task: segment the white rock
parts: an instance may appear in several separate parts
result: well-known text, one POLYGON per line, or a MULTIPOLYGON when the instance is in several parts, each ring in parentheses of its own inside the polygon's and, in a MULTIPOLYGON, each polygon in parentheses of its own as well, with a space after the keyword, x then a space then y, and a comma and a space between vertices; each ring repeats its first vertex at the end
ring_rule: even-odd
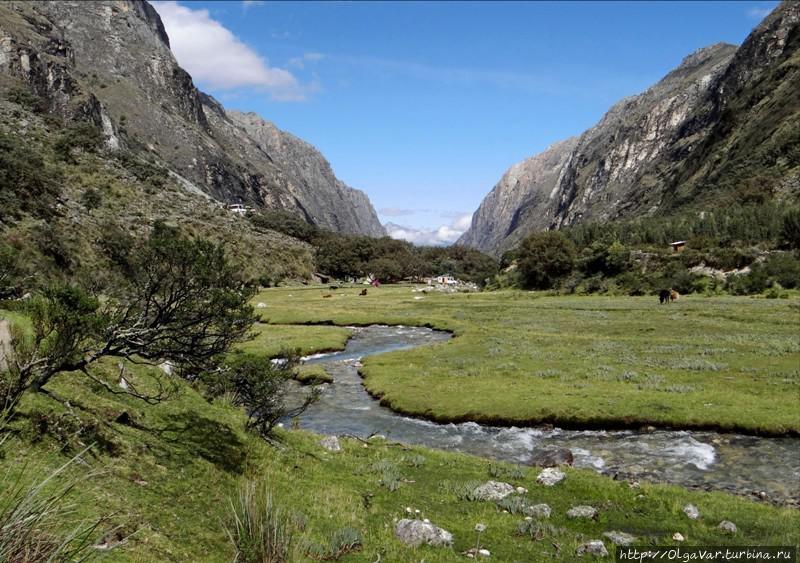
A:
POLYGON ((435 546, 447 546, 451 545, 453 541, 453 537, 451 533, 428 522, 424 522, 420 520, 402 519, 397 522, 395 526, 395 535, 400 541, 409 546, 416 547, 424 544, 435 546))
POLYGON ((511 485, 507 483, 499 482, 491 480, 477 487, 473 491, 473 496, 479 500, 496 501, 504 498, 515 492, 515 488, 511 485))
POLYGON ((697 520, 700 516, 700 512, 696 506, 692 504, 688 504, 683 507, 683 511, 689 519, 693 520, 697 520))
POLYGON ((341 447, 338 438, 335 436, 325 436, 319 442, 321 446, 327 450, 332 452, 341 451, 341 447))
POLYGON ((523 509, 523 513, 530 517, 541 518, 549 518, 551 515, 551 509, 549 505, 545 504, 535 504, 537 505, 528 506, 523 509))
POLYGON ((554 468, 546 468, 539 474, 537 478, 537 482, 546 486, 553 486, 564 480, 566 478, 566 474, 558 469, 554 468))
POLYGON ((260 302, 255 306, 259 309, 262 309, 267 307, 266 303, 260 302))
POLYGON ((529 491, 526 488, 519 486, 517 487, 516 488, 516 492, 519 494, 525 494, 529 491))
POLYGON ((604 532, 603 535, 605 537, 615 545, 618 546, 628 546, 632 544, 636 539, 636 537, 630 534, 624 532, 618 531, 610 531, 608 532, 604 532))
POLYGON ((681 533, 677 532, 673 534, 672 539, 677 542, 681 542, 685 541, 685 539, 683 535, 681 533))
POLYGON ((591 519, 597 517, 597 509, 591 506, 581 505, 580 506, 576 506, 569 509, 566 514, 568 518, 572 519, 583 518, 591 519))
POLYGON ((581 557, 585 554, 589 554, 598 557, 608 557, 609 554, 604 544, 601 540, 590 540, 590 541, 579 546, 576 551, 577 556, 581 557))
POLYGON ((478 555, 484 557, 490 557, 491 555, 490 551, 486 549, 479 549, 478 551, 478 555))
POLYGON ((732 534, 737 532, 737 526, 731 521, 724 520, 719 523, 718 528, 723 531, 728 533, 732 533, 732 534))

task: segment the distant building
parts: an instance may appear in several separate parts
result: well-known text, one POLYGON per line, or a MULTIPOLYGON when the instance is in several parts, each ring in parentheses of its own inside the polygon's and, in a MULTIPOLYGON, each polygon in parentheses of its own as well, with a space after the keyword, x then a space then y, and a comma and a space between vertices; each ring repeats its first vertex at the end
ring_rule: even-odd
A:
POLYGON ((686 241, 676 241, 669 244, 672 248, 673 252, 680 252, 684 250, 686 243, 686 241))
POLYGON ((228 204, 225 208, 232 213, 244 216, 249 212, 253 210, 253 208, 242 204, 228 204))
POLYGON ((431 280, 432 284, 433 282, 444 285, 454 285, 459 282, 452 276, 448 274, 444 274, 436 277, 431 280))

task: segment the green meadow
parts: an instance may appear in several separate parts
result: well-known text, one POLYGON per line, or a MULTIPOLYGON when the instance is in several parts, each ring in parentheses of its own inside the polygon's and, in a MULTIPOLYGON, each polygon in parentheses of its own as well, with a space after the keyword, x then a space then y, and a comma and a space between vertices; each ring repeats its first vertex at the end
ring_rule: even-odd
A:
MULTIPOLYGON (((472 421, 505 424, 553 423, 567 427, 644 427, 705 428, 774 435, 800 432, 800 299, 686 296, 669 305, 659 305, 656 297, 563 297, 516 291, 465 293, 414 292, 410 286, 383 286, 360 296, 358 287, 331 291, 326 288, 287 288, 263 290, 254 300, 267 306, 259 310, 264 322, 280 325, 304 323, 425 325, 453 332, 455 338, 447 343, 367 358, 361 371, 368 391, 394 410, 443 422, 472 421)), ((325 348, 339 335, 337 327, 309 326, 309 347, 317 340, 325 348)))

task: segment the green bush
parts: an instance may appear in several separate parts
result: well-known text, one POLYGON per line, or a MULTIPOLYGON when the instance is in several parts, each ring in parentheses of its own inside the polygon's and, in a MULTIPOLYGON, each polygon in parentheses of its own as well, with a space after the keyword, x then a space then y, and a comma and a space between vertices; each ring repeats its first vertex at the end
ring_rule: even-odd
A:
POLYGON ((537 233, 523 240, 518 250, 518 265, 523 286, 530 289, 549 289, 555 287, 557 283, 571 273, 576 261, 576 252, 575 245, 562 233, 558 231, 546 231, 548 232, 537 233))

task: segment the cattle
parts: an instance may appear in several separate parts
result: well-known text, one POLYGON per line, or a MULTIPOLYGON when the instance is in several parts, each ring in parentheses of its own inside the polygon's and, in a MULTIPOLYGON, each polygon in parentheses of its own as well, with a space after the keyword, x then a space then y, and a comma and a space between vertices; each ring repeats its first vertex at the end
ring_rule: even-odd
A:
POLYGON ((330 298, 333 296, 330 294, 325 294, 321 297, 326 298, 330 298))
POLYGON ((335 290, 339 289, 339 286, 337 285, 330 285, 329 288, 331 290, 335 290))
POLYGON ((671 294, 672 290, 662 289, 659 293, 659 303, 662 304, 667 304, 670 302, 671 294))
POLYGON ((366 296, 368 292, 367 293, 367 288, 363 288, 365 289, 362 289, 359 295, 364 296, 366 296))

